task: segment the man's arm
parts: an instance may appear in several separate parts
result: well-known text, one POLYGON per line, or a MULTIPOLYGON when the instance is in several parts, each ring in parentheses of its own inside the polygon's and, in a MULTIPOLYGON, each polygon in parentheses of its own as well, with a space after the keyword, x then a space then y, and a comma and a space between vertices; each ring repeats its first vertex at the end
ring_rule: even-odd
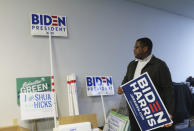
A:
POLYGON ((167 63, 162 63, 164 64, 161 64, 159 73, 160 77, 160 88, 161 86, 163 93, 162 91, 163 99, 164 103, 169 113, 172 114, 174 110, 174 96, 172 82, 171 75, 169 69, 166 64, 167 63))

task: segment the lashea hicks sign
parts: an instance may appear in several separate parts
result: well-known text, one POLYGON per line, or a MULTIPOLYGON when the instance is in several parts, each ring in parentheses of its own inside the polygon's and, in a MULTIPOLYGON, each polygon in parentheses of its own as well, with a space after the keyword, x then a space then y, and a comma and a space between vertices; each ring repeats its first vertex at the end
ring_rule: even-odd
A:
POLYGON ((137 78, 132 80, 121 86, 124 92, 124 95, 136 119, 138 123, 138 124, 142 131, 147 131, 161 127, 165 124, 170 123, 172 123, 172 121, 171 121, 168 113, 160 97, 151 80, 148 74, 149 73, 145 73, 143 74, 137 78))
POLYGON ((66 18, 67 20, 66 16, 49 15, 45 14, 32 13, 31 16, 31 35, 48 36, 50 32, 52 36, 62 36, 67 37, 67 27, 66 18))
POLYGON ((52 92, 36 92, 32 93, 22 93, 20 94, 21 106, 20 105, 21 113, 21 119, 24 120, 30 120, 35 119, 48 118, 53 117, 55 112, 54 111, 55 106, 54 105, 55 94, 52 92))

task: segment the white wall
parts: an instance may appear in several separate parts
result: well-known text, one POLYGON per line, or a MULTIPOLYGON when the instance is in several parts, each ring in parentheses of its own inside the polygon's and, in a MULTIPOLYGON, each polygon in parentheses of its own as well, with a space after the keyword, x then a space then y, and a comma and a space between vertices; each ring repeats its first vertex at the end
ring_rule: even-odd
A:
MULTIPOLYGON (((7 126, 12 124, 14 118, 18 119, 18 124, 32 128, 32 121, 26 122, 20 120, 20 111, 16 101, 16 78, 21 77, 30 77, 45 76, 50 74, 49 46, 47 37, 34 37, 30 35, 30 12, 56 15, 67 16, 69 36, 68 38, 53 38, 54 64, 54 73, 56 80, 56 87, 59 111, 59 115, 63 116, 68 114, 67 97, 67 90, 65 89, 66 75, 73 72, 77 73, 79 102, 80 113, 97 113, 99 126, 103 126, 103 114, 101 110, 101 102, 99 97, 87 97, 86 94, 84 77, 87 75, 111 75, 113 78, 115 90, 120 84, 126 71, 127 65, 133 58, 132 50, 136 39, 147 36, 151 38, 154 44, 153 53, 158 57, 166 61, 171 71, 173 80, 177 82, 185 81, 186 77, 191 75, 194 76, 194 63, 193 58, 194 54, 192 50, 194 49, 194 20, 171 14, 132 3, 126 0, 46 0, 35 0, 31 1, 23 0, 2 0, 0 3, 0 14, 1 18, 0 25, 0 54, 1 90, 0 101, 1 105, 0 118, 0 126, 7 126)), ((117 108, 120 101, 120 96, 109 96, 104 98, 107 112, 111 108, 117 108)), ((46 130, 53 127, 52 120, 41 120, 37 123, 40 130, 46 130)))

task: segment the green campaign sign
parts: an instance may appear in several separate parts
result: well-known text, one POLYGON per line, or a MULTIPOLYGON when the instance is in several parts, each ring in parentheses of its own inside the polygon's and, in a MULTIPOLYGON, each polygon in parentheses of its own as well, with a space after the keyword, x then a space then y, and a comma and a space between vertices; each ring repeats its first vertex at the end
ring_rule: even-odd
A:
POLYGON ((20 104, 20 93, 25 93, 40 92, 51 91, 51 78, 50 76, 47 76, 43 77, 32 77, 20 78, 16 78, 17 88, 17 102, 19 106, 20 104))

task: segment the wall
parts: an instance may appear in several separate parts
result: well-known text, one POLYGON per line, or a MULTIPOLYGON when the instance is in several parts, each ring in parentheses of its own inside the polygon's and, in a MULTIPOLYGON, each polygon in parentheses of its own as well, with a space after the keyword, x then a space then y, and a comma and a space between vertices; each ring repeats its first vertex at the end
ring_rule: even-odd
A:
MULTIPOLYGON (((67 95, 66 84, 65 85, 67 75, 74 72, 77 76, 78 93, 80 113, 97 113, 99 126, 104 125, 101 101, 99 97, 87 97, 85 89, 85 76, 90 75, 112 75, 115 89, 119 86, 126 71, 127 65, 133 58, 132 50, 136 39, 147 36, 153 40, 154 45, 153 52, 156 56, 161 58, 166 61, 172 74, 172 80, 178 82, 185 81, 186 77, 194 74, 194 61, 192 60, 194 45, 194 20, 171 14, 132 3, 126 0, 54 0, 33 0, 33 1, 19 0, 15 1, 9 0, 0 1, 0 14, 1 18, 0 25, 0 47, 0 56, 1 74, 0 78, 1 84, 1 93, 0 97, 1 109, 0 126, 12 125, 13 119, 17 119, 19 124, 32 129, 33 121, 20 121, 20 110, 16 102, 16 78, 23 77, 29 77, 46 76, 50 74, 49 43, 48 37, 35 37, 30 35, 30 13, 42 13, 56 15, 67 16, 68 20, 68 30, 69 36, 66 38, 52 38, 53 45, 54 71, 57 95, 59 114, 61 116, 68 115, 67 95)), ((104 97, 106 112, 111 108, 118 108, 121 96, 116 95, 104 97)), ((41 131, 50 129, 54 126, 52 119, 38 120, 37 125, 41 131)))

